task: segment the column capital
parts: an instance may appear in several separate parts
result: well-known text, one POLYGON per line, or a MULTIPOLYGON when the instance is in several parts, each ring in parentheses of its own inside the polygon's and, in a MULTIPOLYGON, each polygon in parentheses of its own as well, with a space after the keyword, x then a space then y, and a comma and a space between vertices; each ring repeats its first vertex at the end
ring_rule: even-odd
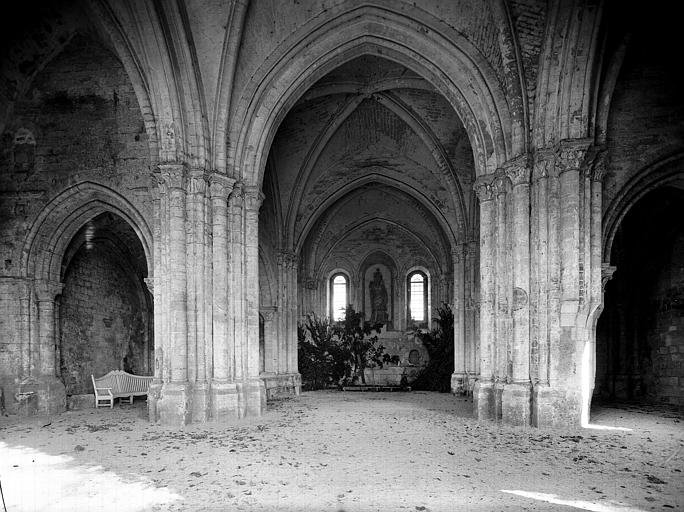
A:
POLYGON ((244 187, 245 205, 246 209, 250 210, 254 210, 258 211, 262 204, 265 197, 261 190, 256 186, 251 185, 244 187))
POLYGON ((186 165, 182 163, 170 162, 158 164, 158 175, 157 179, 160 185, 163 185, 169 189, 178 189, 185 190, 187 183, 188 174, 186 165))
POLYGON ((494 191, 492 187, 492 175, 479 176, 474 183, 473 188, 478 198, 481 203, 492 200, 494 196, 494 191))
POLYGON ((207 190, 208 179, 209 177, 204 169, 191 169, 188 173, 188 186, 187 191, 191 194, 205 194, 207 190))
POLYGON ((556 155, 554 150, 549 148, 545 148, 535 152, 533 166, 533 180, 536 181, 546 178, 554 174, 555 170, 554 164, 556 155))
POLYGON ((606 262, 601 262, 601 281, 602 289, 604 292, 607 282, 611 280, 615 271, 617 270, 617 266, 612 266, 606 262))
POLYGON ((233 185, 232 191, 229 196, 228 200, 230 205, 233 206, 241 205, 243 200, 245 199, 245 187, 242 181, 236 181, 233 185))
POLYGON ((502 174, 497 175, 492 183, 492 185, 494 192, 497 196, 504 195, 510 191, 512 187, 512 182, 510 178, 506 175, 502 173, 502 174))
POLYGON ((147 277, 143 279, 143 280, 148 290, 151 295, 154 295, 154 277, 147 277))
POLYGON ((531 159, 528 154, 523 154, 508 161, 503 165, 502 170, 505 175, 510 179, 513 187, 520 185, 529 185, 531 172, 531 159))
POLYGON ((57 295, 61 294, 63 290, 63 283, 44 280, 36 280, 34 283, 34 287, 37 298, 39 302, 45 302, 54 301, 57 295))
POLYGON ((580 139, 567 139, 563 140, 555 147, 556 165, 560 174, 570 171, 579 171, 585 162, 585 158, 590 147, 592 140, 588 138, 580 139))
POLYGON ((208 174, 208 179, 210 187, 210 194, 212 198, 218 198, 227 200, 233 190, 236 180, 218 172, 213 172, 208 174))
POLYGON ((608 157, 606 149, 604 147, 596 146, 592 146, 587 153, 586 160, 586 170, 590 179, 595 182, 601 183, 602 182, 607 170, 607 165, 608 157))

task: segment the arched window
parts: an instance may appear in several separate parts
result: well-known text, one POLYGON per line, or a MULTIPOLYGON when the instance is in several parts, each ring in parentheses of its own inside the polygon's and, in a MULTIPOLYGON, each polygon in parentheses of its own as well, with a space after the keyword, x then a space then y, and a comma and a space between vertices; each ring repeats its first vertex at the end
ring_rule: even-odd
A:
POLYGON ((428 325, 428 282, 427 275, 421 271, 414 271, 407 276, 407 283, 408 313, 409 325, 419 328, 426 328, 428 325))
POLYGON ((337 321, 344 320, 345 312, 348 302, 348 297, 349 285, 347 277, 343 274, 336 274, 330 278, 330 316, 332 320, 337 321))

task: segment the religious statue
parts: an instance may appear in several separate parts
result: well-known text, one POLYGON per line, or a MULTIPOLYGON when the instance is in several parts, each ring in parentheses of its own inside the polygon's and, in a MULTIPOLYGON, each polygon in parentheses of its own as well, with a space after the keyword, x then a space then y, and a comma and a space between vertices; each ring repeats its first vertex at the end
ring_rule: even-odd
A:
POLYGON ((375 324, 379 323, 386 324, 388 320, 387 304, 388 294, 379 268, 377 268, 373 275, 373 279, 369 284, 371 308, 370 324, 375 324))

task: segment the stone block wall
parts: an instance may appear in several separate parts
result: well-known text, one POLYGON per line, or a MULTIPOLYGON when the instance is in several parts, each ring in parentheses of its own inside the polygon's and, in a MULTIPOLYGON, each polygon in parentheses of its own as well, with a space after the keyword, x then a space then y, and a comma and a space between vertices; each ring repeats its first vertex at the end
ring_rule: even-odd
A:
POLYGON ((90 248, 83 246, 71 262, 64 279, 64 287, 60 303, 60 339, 61 355, 60 362, 62 379, 65 384, 67 395, 92 393, 91 373, 98 377, 112 370, 119 369, 138 375, 150 374, 150 336, 149 317, 145 303, 141 304, 141 286, 135 275, 112 255, 106 246, 97 245, 90 248))

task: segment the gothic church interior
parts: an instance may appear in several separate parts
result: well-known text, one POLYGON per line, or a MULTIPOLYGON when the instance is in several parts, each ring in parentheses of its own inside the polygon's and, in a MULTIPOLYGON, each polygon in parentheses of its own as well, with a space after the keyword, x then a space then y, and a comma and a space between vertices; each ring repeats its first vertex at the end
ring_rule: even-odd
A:
POLYGON ((383 322, 382 343, 402 361, 375 376, 388 384, 417 369, 427 356, 410 333, 429 328, 438 306, 449 303, 454 313, 453 393, 472 395, 474 417, 524 426, 559 427, 587 423, 592 401, 628 400, 684 405, 684 83, 674 13, 625 2, 578 0, 405 1, 395 0, 60 1, 29 3, 12 16, 3 16, 0 91, 0 383, 3 408, 13 414, 53 414, 77 406, 92 390, 90 377, 116 369, 154 377, 148 399, 150 421, 173 426, 263 414, 269 398, 302 391, 297 358, 297 325, 307 313, 333 317, 347 303, 383 322))

